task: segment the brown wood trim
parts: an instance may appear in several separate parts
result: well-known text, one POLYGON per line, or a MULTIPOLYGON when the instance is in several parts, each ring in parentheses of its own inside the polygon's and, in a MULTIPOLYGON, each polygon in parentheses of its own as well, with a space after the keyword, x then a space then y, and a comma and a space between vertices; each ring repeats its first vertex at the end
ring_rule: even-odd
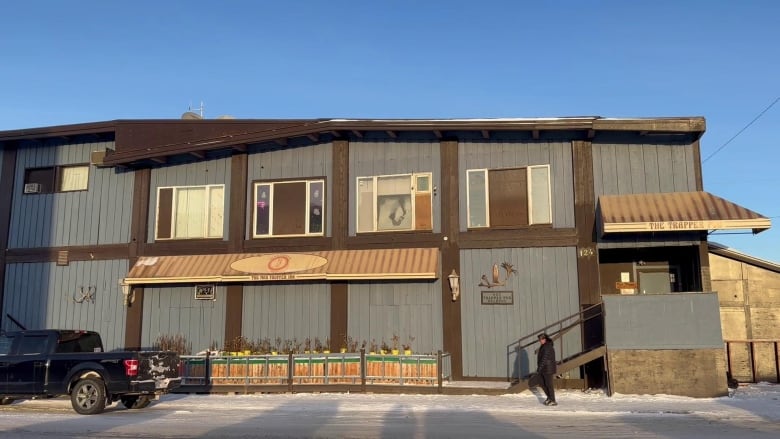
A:
MULTIPOLYGON (((333 238, 333 249, 345 249, 348 234, 349 220, 348 214, 349 198, 349 142, 344 140, 336 140, 332 142, 332 180, 330 185, 332 193, 330 195, 331 202, 328 208, 330 215, 326 215, 326 222, 328 217, 331 218, 331 234, 333 238)), ((324 230, 328 230, 327 226, 324 230)))
POLYGON ((330 323, 330 334, 331 350, 335 352, 340 348, 345 337, 349 335, 348 318, 348 284, 345 282, 332 282, 330 286, 331 288, 330 323))
POLYGON ((128 254, 131 259, 143 254, 143 247, 147 241, 147 228, 149 209, 151 174, 150 169, 146 168, 144 169, 139 169, 134 172, 133 205, 131 216, 131 239, 128 254))
POLYGON ((16 161, 17 161, 17 149, 15 143, 11 142, 3 147, 3 160, 0 166, 2 174, 0 174, 0 185, 3 189, 0 193, 0 228, 0 323, 5 317, 3 308, 5 289, 5 276, 7 259, 5 250, 8 246, 10 232, 11 210, 13 195, 15 191, 14 185, 16 161))
POLYGON ((536 247, 561 247, 576 246, 578 241, 576 228, 553 229, 549 228, 529 228, 527 229, 505 230, 473 230, 459 234, 459 248, 464 249, 482 249, 515 247, 519 248, 536 247))
POLYGON ((58 253, 62 251, 68 251, 68 261, 110 260, 121 259, 128 259, 128 244, 106 244, 108 245, 92 246, 47 247, 41 248, 12 249, 6 250, 6 263, 13 263, 42 262, 56 262, 58 258, 58 253))
POLYGON ((160 241, 145 245, 143 255, 148 256, 156 256, 186 254, 211 254, 228 253, 229 242, 219 239, 195 239, 191 240, 182 240, 160 241))
POLYGON ((399 247, 440 247, 443 239, 443 234, 433 234, 429 232, 415 232, 411 233, 399 232, 388 232, 388 233, 361 235, 347 238, 347 248, 352 249, 392 248, 399 247))
POLYGON ((577 265, 580 306, 592 305, 600 302, 600 292, 599 269, 596 230, 595 226, 596 210, 593 164, 593 154, 592 143, 588 141, 572 141, 572 155, 574 186, 575 220, 577 235, 577 265))
POLYGON ((457 141, 446 140, 440 143, 440 153, 442 166, 440 195, 442 194, 440 210, 442 214, 442 236, 436 236, 437 246, 441 246, 441 287, 443 350, 451 354, 452 377, 460 380, 463 376, 463 350, 461 304, 462 297, 453 302, 447 277, 453 270, 462 275, 459 244, 461 235, 459 231, 459 145, 457 141))
POLYGON ((243 285, 237 284, 231 284, 226 286, 226 295, 225 299, 226 303, 225 316, 226 314, 225 325, 224 344, 227 345, 234 340, 242 335, 243 298, 243 285))
POLYGON ((242 253, 247 231, 246 223, 247 219, 248 157, 246 153, 234 153, 231 159, 231 174, 229 204, 229 210, 230 214, 228 230, 228 250, 233 253, 242 253))
POLYGON ((141 348, 143 315, 144 287, 131 287, 131 302, 126 308, 125 348, 141 348))
POLYGON ((703 180, 702 167, 701 156, 700 141, 696 140, 693 144, 694 173, 696 185, 696 191, 703 191, 703 180))
POLYGON ((326 237, 303 237, 299 238, 269 238, 246 240, 243 246, 244 252, 249 253, 286 252, 307 251, 323 251, 332 249, 332 238, 326 237))

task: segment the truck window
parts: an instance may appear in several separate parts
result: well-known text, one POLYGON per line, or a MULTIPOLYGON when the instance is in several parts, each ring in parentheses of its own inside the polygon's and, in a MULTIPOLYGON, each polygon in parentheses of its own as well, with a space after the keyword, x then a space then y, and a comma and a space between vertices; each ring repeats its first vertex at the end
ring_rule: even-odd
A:
POLYGON ((10 352, 11 347, 15 336, 11 336, 3 335, 1 336, 0 337, 0 355, 8 355, 10 352))
POLYGON ((74 333, 63 333, 58 341, 56 353, 93 352, 102 352, 102 347, 99 335, 95 333, 90 333, 76 332, 74 333))
POLYGON ((22 337, 21 342, 19 349, 19 355, 30 355, 44 353, 45 351, 48 335, 26 335, 22 337))

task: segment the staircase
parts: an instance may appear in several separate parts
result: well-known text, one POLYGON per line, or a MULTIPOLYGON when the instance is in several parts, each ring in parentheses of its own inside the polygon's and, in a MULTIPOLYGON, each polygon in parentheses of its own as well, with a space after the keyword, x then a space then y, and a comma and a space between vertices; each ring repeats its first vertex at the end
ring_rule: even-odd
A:
MULTIPOLYGON (((521 350, 538 343, 536 336, 541 333, 547 333, 554 340, 559 339, 566 333, 577 327, 584 328, 584 323, 603 316, 603 308, 601 302, 538 330, 520 338, 516 344, 510 345, 508 349, 521 350)), ((606 347, 603 342, 603 333, 598 343, 588 347, 580 352, 557 361, 557 374, 560 375, 600 358, 606 356, 606 347)), ((518 393, 529 389, 528 376, 515 382, 507 389, 507 393, 518 393)))

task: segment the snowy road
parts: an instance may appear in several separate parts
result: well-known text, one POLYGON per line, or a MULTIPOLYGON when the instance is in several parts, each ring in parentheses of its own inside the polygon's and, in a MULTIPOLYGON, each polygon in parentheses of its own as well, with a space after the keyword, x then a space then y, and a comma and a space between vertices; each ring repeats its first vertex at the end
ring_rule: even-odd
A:
POLYGON ((780 385, 759 384, 740 388, 733 397, 698 399, 667 396, 606 396, 600 392, 591 394, 575 391, 560 391, 558 408, 540 405, 538 396, 528 392, 517 395, 495 396, 392 395, 348 394, 215 395, 169 395, 144 410, 128 410, 114 406, 98 416, 82 416, 74 413, 66 399, 22 402, 0 408, 0 438, 123 438, 128 437, 185 438, 520 438, 574 437, 579 438, 627 437, 650 438, 759 438, 780 437, 780 385))

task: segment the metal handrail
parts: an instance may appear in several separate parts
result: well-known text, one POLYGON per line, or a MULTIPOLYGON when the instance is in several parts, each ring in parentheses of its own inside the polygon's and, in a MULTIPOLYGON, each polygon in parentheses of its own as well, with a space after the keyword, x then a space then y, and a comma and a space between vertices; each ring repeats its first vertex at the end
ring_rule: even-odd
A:
POLYGON ((517 349, 523 349, 537 343, 536 336, 541 333, 548 333, 549 329, 562 324, 576 317, 579 319, 565 327, 562 327, 551 334, 547 334, 554 340, 561 338, 563 334, 589 320, 593 318, 601 316, 604 313, 602 308, 599 312, 588 317, 583 318, 583 315, 589 311, 602 307, 602 303, 598 303, 583 309, 578 312, 559 320, 518 339, 518 345, 517 349), (519 343, 530 338, 534 340, 530 342, 522 345, 519 343))

